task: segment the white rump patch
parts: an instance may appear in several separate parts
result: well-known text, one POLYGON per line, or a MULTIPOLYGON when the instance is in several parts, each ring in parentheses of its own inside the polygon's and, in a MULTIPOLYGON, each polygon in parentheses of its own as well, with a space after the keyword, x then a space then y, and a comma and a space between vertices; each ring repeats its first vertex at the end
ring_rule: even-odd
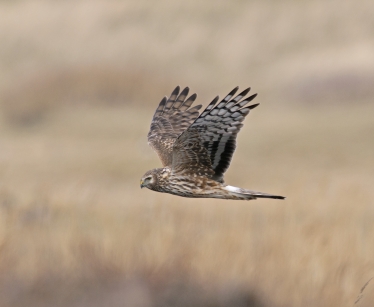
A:
POLYGON ((226 188, 225 189, 231 192, 241 193, 240 192, 241 189, 240 188, 228 185, 224 187, 226 188))

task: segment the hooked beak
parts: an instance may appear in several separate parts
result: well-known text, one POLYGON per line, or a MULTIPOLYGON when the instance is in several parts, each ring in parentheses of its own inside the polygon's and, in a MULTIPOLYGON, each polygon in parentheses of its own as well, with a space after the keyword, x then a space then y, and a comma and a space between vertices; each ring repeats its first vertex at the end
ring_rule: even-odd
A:
POLYGON ((140 188, 142 189, 144 187, 144 183, 142 179, 140 182, 140 188))

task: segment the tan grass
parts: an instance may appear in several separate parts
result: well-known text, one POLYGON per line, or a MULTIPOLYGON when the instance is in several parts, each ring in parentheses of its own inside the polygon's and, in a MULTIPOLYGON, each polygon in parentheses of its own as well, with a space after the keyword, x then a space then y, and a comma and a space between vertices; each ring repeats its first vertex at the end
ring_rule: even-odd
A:
POLYGON ((373 172, 367 167, 372 158, 364 152, 372 149, 371 132, 373 128, 370 116, 373 107, 357 109, 351 124, 343 128, 352 114, 351 109, 285 110, 274 115, 272 109, 265 105, 253 112, 239 139, 239 148, 226 180, 233 184, 288 196, 286 201, 229 202, 225 201, 184 199, 139 189, 139 179, 144 171, 159 164, 156 157, 145 145, 145 133, 152 110, 143 111, 136 108, 69 108, 57 113, 46 122, 32 131, 11 131, 2 133, 1 186, 1 272, 32 284, 49 275, 69 280, 100 278, 104 276, 152 276, 157 279, 167 276, 180 276, 207 284, 221 284, 230 281, 242 287, 264 293, 278 306, 329 305, 350 306, 366 279, 374 273, 371 238, 374 234, 372 202, 373 196, 373 172), (325 114, 326 120, 319 119, 320 114, 325 114), (297 123, 297 118, 303 118, 303 124, 297 123))

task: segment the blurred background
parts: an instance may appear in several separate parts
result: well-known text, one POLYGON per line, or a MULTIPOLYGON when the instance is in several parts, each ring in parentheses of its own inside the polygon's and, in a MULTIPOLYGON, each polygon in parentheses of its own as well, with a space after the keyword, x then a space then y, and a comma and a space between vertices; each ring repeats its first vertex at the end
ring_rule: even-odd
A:
MULTIPOLYGON (((0 306, 182 306, 353 306, 363 286, 374 274, 374 118, 374 2, 370 0, 346 1, 150 1, 81 0, 77 1, 1 0, 0 8, 0 306), (249 86, 260 95, 254 101, 261 104, 248 117, 238 139, 238 148, 225 179, 231 185, 287 196, 286 201, 262 200, 248 202, 181 198, 139 189, 139 181, 144 172, 161 165, 155 153, 148 147, 146 137, 154 110, 163 96, 169 95, 176 85, 188 86, 198 94, 197 102, 206 105, 218 94, 222 97, 238 84, 242 88, 249 86)), ((374 283, 368 284, 356 306, 373 306, 374 283)))

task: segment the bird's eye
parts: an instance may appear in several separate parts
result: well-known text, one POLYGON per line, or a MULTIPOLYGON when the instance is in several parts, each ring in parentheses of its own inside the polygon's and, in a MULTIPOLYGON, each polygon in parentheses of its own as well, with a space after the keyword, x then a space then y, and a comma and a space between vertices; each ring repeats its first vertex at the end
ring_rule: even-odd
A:
POLYGON ((144 181, 146 182, 144 183, 148 183, 151 182, 152 178, 152 176, 147 176, 149 177, 146 177, 144 181))

